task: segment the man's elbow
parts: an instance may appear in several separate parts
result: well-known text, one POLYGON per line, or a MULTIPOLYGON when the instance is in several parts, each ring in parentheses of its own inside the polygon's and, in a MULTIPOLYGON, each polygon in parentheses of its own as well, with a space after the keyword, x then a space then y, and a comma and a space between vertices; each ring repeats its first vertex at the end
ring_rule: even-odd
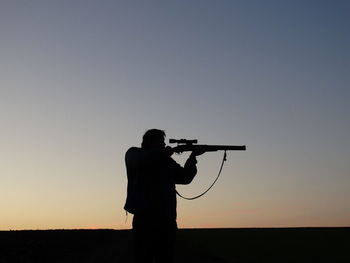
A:
POLYGON ((193 180, 193 178, 188 178, 190 179, 185 179, 182 184, 186 185, 190 184, 193 180))
POLYGON ((193 180, 196 174, 197 173, 192 173, 194 174, 188 174, 182 178, 181 182, 179 182, 179 184, 183 184, 185 185, 190 184, 193 180))

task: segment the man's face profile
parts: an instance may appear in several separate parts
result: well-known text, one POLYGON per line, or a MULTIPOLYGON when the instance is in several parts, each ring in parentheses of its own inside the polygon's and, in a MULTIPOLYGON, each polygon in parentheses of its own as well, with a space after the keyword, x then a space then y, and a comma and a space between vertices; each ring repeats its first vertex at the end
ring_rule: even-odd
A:
POLYGON ((165 147, 165 143, 164 138, 158 138, 158 139, 154 141, 153 147, 156 149, 164 149, 165 147))

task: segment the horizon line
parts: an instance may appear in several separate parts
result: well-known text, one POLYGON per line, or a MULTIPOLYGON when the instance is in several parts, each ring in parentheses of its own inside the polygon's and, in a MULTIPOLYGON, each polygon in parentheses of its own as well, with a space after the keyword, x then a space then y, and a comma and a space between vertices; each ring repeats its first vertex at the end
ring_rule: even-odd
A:
MULTIPOLYGON (((330 229, 350 228, 350 226, 299 226, 295 227, 295 226, 290 227, 286 226, 288 227, 221 227, 205 228, 201 227, 197 228, 178 228, 178 230, 224 230, 237 229, 235 230, 244 229, 328 229, 332 228, 330 229)), ((5 232, 26 231, 129 231, 133 229, 131 228, 124 229, 108 228, 60 228, 54 229, 12 229, 4 230, 0 229, 0 232, 5 232)))

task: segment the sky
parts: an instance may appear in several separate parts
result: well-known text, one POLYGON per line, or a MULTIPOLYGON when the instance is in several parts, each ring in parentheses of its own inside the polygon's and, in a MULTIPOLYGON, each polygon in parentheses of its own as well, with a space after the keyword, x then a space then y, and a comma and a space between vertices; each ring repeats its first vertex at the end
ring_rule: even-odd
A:
MULTIPOLYGON (((147 129, 154 128, 165 130, 168 138, 196 139, 203 144, 247 145, 247 152, 229 152, 220 179, 206 195, 194 201, 178 200, 178 224, 180 228, 289 227, 350 226, 350 87, 350 2, 344 0, 330 1, 270 1, 206 1, 183 0, 175 1, 88 1, 2 0, 0 4, 0 179, 0 230, 102 228, 127 229, 131 227, 132 215, 127 217, 123 208, 126 196, 126 174, 123 155, 130 146, 140 146, 142 136, 147 129)), ((177 190, 188 197, 200 194, 212 183, 220 167, 223 152, 213 152, 198 157, 198 173, 191 185, 177 186, 177 190)), ((183 164, 189 154, 172 156, 178 163, 183 164)))

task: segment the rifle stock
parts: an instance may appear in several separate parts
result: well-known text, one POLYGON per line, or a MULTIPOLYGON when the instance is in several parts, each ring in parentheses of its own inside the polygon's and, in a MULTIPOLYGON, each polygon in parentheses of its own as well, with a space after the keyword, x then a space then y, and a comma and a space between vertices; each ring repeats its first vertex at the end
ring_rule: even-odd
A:
POLYGON ((246 150, 246 146, 244 145, 205 145, 192 144, 188 145, 179 145, 175 147, 172 148, 175 153, 180 153, 188 151, 193 151, 197 149, 200 149, 206 152, 218 151, 222 150, 227 151, 233 151, 231 150, 238 151, 244 151, 246 150))

